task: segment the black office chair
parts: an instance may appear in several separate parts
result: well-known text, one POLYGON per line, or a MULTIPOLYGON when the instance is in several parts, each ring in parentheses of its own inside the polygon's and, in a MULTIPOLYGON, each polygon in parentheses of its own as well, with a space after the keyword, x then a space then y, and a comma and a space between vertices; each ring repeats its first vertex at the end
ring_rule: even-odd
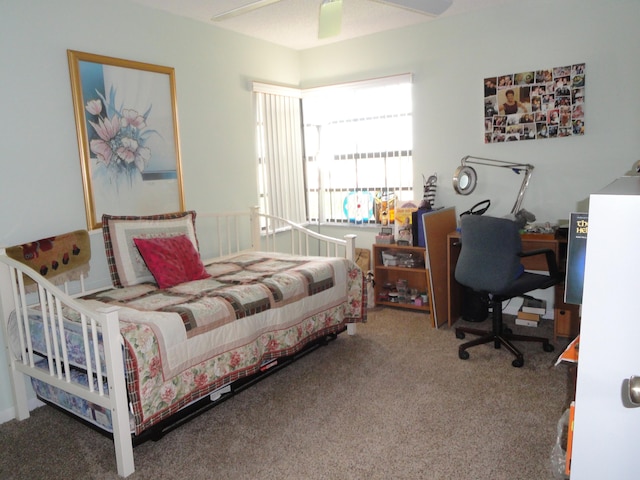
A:
POLYGON ((523 367, 524 361, 522 353, 513 345, 512 341, 541 342, 545 352, 550 352, 555 349, 546 338, 513 334, 511 330, 503 325, 502 302, 511 298, 522 296, 533 290, 545 289, 558 283, 562 280, 559 273, 554 252, 550 248, 523 252, 518 224, 510 219, 486 216, 466 215, 461 218, 461 252, 456 266, 455 277, 458 282, 476 292, 489 295, 492 312, 492 331, 485 331, 475 328, 459 327, 455 329, 456 337, 462 339, 468 334, 479 335, 480 337, 459 346, 459 358, 465 360, 469 358, 468 348, 493 341, 495 349, 505 346, 516 358, 511 364, 515 367, 523 367), (542 254, 546 256, 549 275, 525 272, 521 263, 521 258, 542 254))

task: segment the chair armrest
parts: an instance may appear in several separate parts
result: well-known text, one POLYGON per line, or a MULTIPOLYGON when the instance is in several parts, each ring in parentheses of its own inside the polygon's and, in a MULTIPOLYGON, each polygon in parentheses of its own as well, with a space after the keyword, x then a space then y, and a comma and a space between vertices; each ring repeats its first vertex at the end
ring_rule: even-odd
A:
POLYGON ((548 268, 549 273, 551 277, 557 278, 561 277, 558 267, 556 259, 555 252, 551 249, 538 249, 534 250, 530 250, 525 252, 520 252, 519 257, 527 257, 544 254, 546 257, 546 261, 548 268))

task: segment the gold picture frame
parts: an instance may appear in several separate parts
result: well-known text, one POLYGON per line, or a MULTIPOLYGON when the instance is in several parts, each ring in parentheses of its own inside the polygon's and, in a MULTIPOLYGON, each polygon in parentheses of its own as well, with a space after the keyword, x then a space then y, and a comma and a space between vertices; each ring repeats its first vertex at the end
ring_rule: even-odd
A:
POLYGON ((123 215, 150 215, 184 210, 184 197, 179 142, 174 68, 68 50, 68 57, 77 135, 81 163, 87 224, 90 230, 101 227, 102 214, 123 215))

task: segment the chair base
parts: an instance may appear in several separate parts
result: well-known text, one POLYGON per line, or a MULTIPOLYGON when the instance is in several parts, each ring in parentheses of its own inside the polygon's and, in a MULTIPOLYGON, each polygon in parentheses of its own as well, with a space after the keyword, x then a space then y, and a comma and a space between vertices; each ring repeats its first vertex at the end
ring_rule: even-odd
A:
POLYGON ((516 358, 511 365, 518 368, 524 366, 524 359, 523 355, 520 351, 511 341, 541 342, 544 352, 552 352, 554 347, 547 338, 513 334, 510 329, 504 328, 500 319, 497 323, 494 318, 494 329, 489 332, 479 329, 464 327, 457 327, 455 330, 456 338, 461 339, 465 338, 465 334, 479 335, 478 338, 465 343, 459 346, 458 354, 460 359, 467 360, 469 356, 467 349, 474 346, 494 342, 494 348, 498 349, 503 346, 513 354, 516 358))

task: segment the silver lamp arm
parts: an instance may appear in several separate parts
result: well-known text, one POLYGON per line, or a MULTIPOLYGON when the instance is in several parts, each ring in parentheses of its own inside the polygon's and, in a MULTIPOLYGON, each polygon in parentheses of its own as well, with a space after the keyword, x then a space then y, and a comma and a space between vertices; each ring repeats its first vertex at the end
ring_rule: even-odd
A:
POLYGON ((532 174, 534 166, 530 165, 526 165, 524 168, 525 172, 524 174, 524 178, 517 196, 517 198, 511 212, 514 215, 520 211, 522 202, 524 197, 524 194, 528 186, 530 178, 532 174))
POLYGON ((477 175, 474 169, 468 165, 473 164, 497 167, 500 168, 508 168, 518 174, 524 171, 524 177, 514 205, 511 213, 515 215, 519 211, 534 168, 534 166, 530 164, 517 163, 467 155, 461 159, 461 166, 457 168, 453 178, 453 185, 456 192, 463 195, 469 195, 475 188, 477 179, 477 175))

